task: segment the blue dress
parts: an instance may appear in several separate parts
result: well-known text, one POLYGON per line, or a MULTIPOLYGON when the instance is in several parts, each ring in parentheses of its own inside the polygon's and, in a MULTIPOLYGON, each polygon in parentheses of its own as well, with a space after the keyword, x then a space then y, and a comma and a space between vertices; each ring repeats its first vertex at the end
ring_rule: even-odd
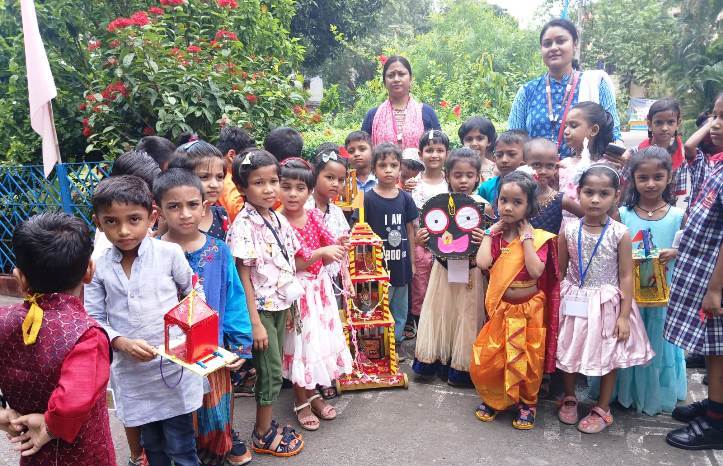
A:
MULTIPOLYGON (((637 411, 653 416, 662 412, 672 412, 679 400, 685 400, 687 396, 687 386, 685 357, 683 349, 665 340, 664 335, 664 326, 668 307, 663 307, 641 307, 640 312, 643 319, 650 343, 656 354, 649 364, 618 370, 615 390, 613 396, 624 408, 634 406, 637 411)), ((671 247, 676 232, 680 229, 684 211, 672 206, 664 218, 657 220, 642 219, 632 208, 620 207, 619 211, 622 223, 628 227, 631 237, 635 237, 638 231, 651 229, 654 245, 662 249, 671 247)), ((669 286, 672 281, 673 270, 675 265, 673 260, 668 266, 666 275, 669 286)), ((599 379, 591 383, 591 392, 599 392, 599 379)), ((637 248, 641 243, 633 242, 633 248, 637 248)))

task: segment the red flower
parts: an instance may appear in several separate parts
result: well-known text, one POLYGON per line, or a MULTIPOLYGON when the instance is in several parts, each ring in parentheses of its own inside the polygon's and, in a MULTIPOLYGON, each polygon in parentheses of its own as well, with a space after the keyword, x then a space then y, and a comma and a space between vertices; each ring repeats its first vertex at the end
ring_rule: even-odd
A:
POLYGON ((151 14, 156 15, 162 15, 164 12, 164 10, 158 7, 154 6, 150 8, 149 8, 148 12, 151 14))
POLYGON ((227 39, 234 40, 238 40, 237 35, 233 32, 222 29, 221 29, 219 30, 218 30, 215 36, 216 41, 217 40, 227 39))
POLYGON ((242 79, 247 80, 249 76, 247 72, 243 71, 241 74, 242 79))
POLYGON ((453 112, 457 118, 459 118, 461 114, 461 109, 460 105, 457 105, 453 108, 453 112))
POLYGON ((293 108, 293 112, 298 115, 299 114, 300 114, 305 110, 299 105, 295 105, 293 108))
POLYGON ((150 21, 145 11, 136 11, 130 18, 130 19, 134 25, 139 26, 143 26, 147 25, 151 22, 150 21))
POLYGON ((219 7, 235 8, 239 5, 238 4, 236 0, 218 0, 218 3, 219 7))
POLYGON ((79 110, 84 111, 87 109, 87 105, 85 103, 81 103, 79 106, 79 110))
POLYGON ((90 40, 88 43, 88 51, 92 51, 97 49, 101 47, 101 41, 97 40, 90 40))
POLYGON ((311 117, 311 121, 314 123, 319 123, 321 120, 321 114, 317 112, 311 117))
POLYGON ((382 65, 386 64, 388 57, 386 55, 382 54, 377 57, 382 65))
POLYGON ((84 127, 82 131, 82 135, 87 138, 91 136, 93 133, 91 128, 89 127, 84 127))
POLYGON ((120 46, 121 44, 121 42, 119 40, 115 39, 110 42, 110 47, 112 48, 116 48, 120 46))
POLYGON ((82 123, 84 127, 89 127, 89 119, 90 118, 86 117, 84 119, 83 117, 82 123))
POLYGON ((440 107, 445 108, 449 107, 448 106, 448 102, 446 100, 442 100, 440 103, 440 107))
POLYGON ((132 20, 124 17, 120 17, 113 20, 108 24, 107 28, 108 32, 112 33, 120 29, 126 28, 134 24, 132 20))
POLYGON ((185 0, 160 0, 160 4, 164 6, 174 6, 181 5, 185 4, 185 0))
POLYGON ((212 48, 217 48, 219 47, 218 42, 214 39, 212 39, 209 43, 212 48))
POLYGON ((189 45, 187 49, 187 52, 192 53, 197 53, 201 52, 202 49, 198 46, 194 45, 189 45))
POLYGON ((93 107, 93 112, 98 113, 99 113, 103 111, 103 106, 101 105, 97 105, 93 107))
POLYGON ((153 128, 149 127, 145 127, 143 130, 143 134, 146 136, 151 136, 155 135, 155 131, 153 128))
POLYGON ((253 105, 254 103, 255 105, 258 101, 258 97, 256 95, 252 94, 247 94, 245 97, 248 102, 253 105))
POLYGON ((96 98, 94 94, 89 94, 86 98, 87 101, 91 102, 95 102, 96 100, 96 98))

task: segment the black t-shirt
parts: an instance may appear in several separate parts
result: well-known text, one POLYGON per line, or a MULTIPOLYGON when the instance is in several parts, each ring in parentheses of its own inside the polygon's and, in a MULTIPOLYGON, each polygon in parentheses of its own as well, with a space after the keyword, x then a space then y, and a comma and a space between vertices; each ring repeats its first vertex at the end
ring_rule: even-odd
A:
POLYGON ((410 194, 401 190, 395 198, 383 198, 372 189, 364 194, 364 201, 365 219, 375 233, 384 239, 385 257, 390 274, 390 285, 395 286, 404 286, 411 282, 412 276, 410 253, 412 245, 407 237, 407 223, 414 221, 419 215, 415 204, 410 194))

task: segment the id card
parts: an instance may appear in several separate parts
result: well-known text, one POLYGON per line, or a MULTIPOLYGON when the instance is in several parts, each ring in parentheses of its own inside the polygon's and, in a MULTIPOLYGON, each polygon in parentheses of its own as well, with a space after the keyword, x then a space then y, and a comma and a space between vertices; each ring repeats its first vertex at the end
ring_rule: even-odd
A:
POLYGON ((588 297, 584 296, 566 296, 562 301, 563 315, 574 316, 576 317, 587 318, 588 310, 588 305, 589 301, 588 297))

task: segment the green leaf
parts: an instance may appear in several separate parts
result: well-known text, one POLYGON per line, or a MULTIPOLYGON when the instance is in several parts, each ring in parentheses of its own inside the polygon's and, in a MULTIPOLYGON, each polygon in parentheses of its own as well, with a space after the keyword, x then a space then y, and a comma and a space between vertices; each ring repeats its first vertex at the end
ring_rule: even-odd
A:
POLYGON ((135 53, 130 53, 124 56, 122 61, 123 67, 128 68, 131 64, 133 61, 135 57, 135 53))

